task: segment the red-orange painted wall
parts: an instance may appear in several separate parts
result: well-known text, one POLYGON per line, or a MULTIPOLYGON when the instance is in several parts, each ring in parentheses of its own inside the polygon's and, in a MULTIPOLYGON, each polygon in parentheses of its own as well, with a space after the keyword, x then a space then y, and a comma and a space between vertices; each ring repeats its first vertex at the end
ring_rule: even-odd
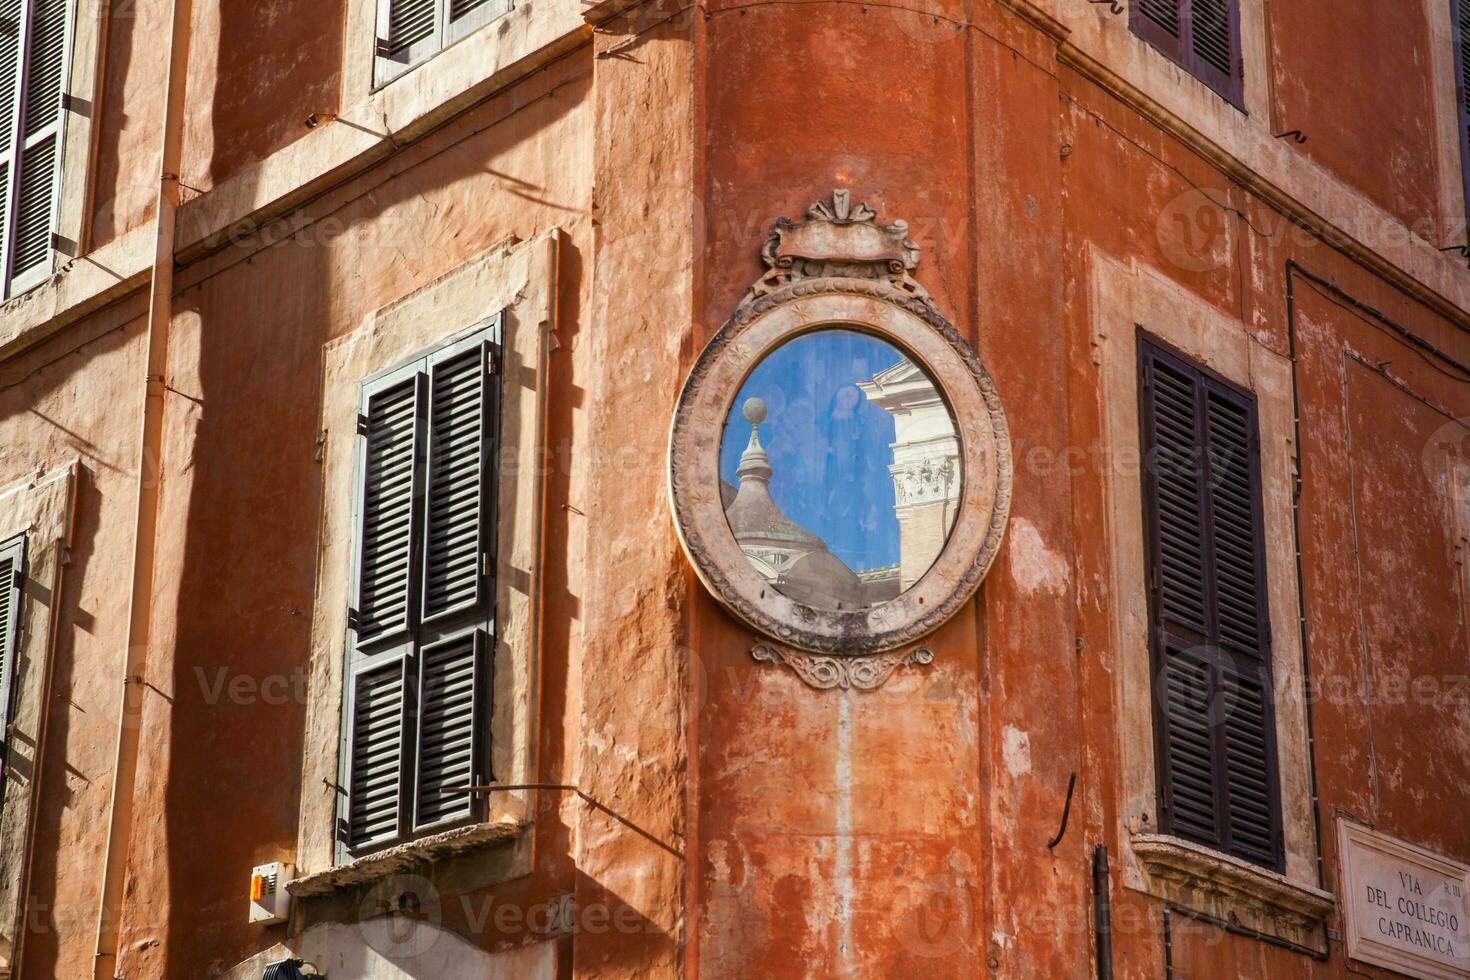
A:
MULTIPOLYGON (((1089 847, 1118 844, 1119 769, 1103 473, 1092 463, 1064 471, 1035 465, 1103 438, 1087 285, 1089 248, 1147 265, 1252 328, 1258 343, 1284 355, 1295 337, 1302 412, 1301 548, 1312 678, 1341 692, 1312 706, 1323 828, 1337 809, 1462 861, 1470 860, 1470 825, 1454 819, 1470 795, 1470 722, 1463 702, 1386 704, 1360 690, 1361 678, 1470 675, 1452 528, 1419 453, 1446 415, 1470 415, 1470 386, 1341 297, 1286 269, 1291 260, 1467 363, 1466 332, 1328 244, 1283 232, 1273 207, 1070 64, 1038 27, 999 2, 975 2, 969 27, 891 6, 812 2, 713 5, 697 14, 614 20, 583 46, 306 205, 306 231, 269 248, 228 247, 178 270, 154 619, 161 654, 150 667, 121 963, 124 976, 212 977, 288 934, 246 924, 241 883, 251 864, 296 843, 305 705, 212 700, 217 678, 293 676, 308 662, 323 488, 317 456, 323 348, 370 314, 508 237, 565 230, 558 280, 558 346, 551 359, 539 778, 578 785, 617 816, 544 795, 533 875, 470 898, 529 905, 572 890, 581 902, 667 909, 683 928, 581 933, 556 940, 560 976, 1087 977, 1093 968, 1089 847), (871 693, 817 692, 748 655, 754 639, 697 585, 669 524, 662 456, 670 411, 687 367, 759 273, 758 246, 776 215, 797 216, 836 186, 910 226, 924 253, 917 276, 991 369, 1005 405, 1018 464, 1009 541, 976 600, 931 638, 936 662, 871 693), (1188 269, 1158 231, 1161 211, 1196 187, 1218 189, 1257 226, 1229 217, 1223 263, 1188 269), (1030 767, 1013 766, 1005 748, 1018 731, 1028 737, 1030 767), (1051 850, 1073 772, 1079 777, 1066 834, 1051 850)), ((126 607, 145 304, 134 295, 0 367, 0 485, 79 455, 84 469, 62 610, 22 976, 90 974, 126 607)), ((1299 151, 1407 223, 1433 213, 1437 190, 1422 37, 1385 41, 1380 15, 1272 3, 1274 111, 1312 137, 1299 151), (1385 84, 1360 86, 1313 69, 1371 51, 1385 84)), ((207 190, 293 141, 307 113, 334 111, 342 43, 339 5, 228 3, 205 12, 189 105, 187 171, 207 190)), ((149 220, 162 83, 147 37, 161 35, 167 5, 144 0, 109 36, 91 229, 100 244, 149 220)), ((1179 977, 1347 977, 1340 943, 1323 962, 1175 917, 1169 954, 1179 977)), ((1113 878, 1116 975, 1164 975, 1163 907, 1113 878)), ((443 924, 489 950, 541 940, 526 930, 498 931, 446 901, 443 924)), ((1335 839, 1323 830, 1324 887, 1336 888, 1335 839)))

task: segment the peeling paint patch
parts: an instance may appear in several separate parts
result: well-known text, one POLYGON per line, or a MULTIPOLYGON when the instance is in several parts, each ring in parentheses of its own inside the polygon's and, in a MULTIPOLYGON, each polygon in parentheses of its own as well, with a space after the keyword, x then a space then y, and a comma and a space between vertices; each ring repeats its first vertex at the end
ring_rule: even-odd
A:
POLYGON ((1012 517, 1009 535, 1010 571, 1013 579, 1022 591, 1028 594, 1045 593, 1059 595, 1065 591, 1068 582, 1069 566, 1063 555, 1048 548, 1036 528, 1023 518, 1012 517))
POLYGON ((1028 733, 1008 724, 1003 731, 1003 758, 1008 772, 1013 776, 1028 774, 1032 768, 1028 733))

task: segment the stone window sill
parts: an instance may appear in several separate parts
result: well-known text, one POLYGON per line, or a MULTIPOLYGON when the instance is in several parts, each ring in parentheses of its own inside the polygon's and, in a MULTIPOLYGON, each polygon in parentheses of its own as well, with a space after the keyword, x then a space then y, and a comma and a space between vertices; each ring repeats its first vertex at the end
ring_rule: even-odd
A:
POLYGON ((1129 842, 1148 882, 1148 892, 1190 910, 1321 954, 1327 950, 1325 920, 1335 907, 1335 897, 1329 892, 1292 880, 1283 875, 1176 837, 1152 834, 1134 834, 1129 842))
POLYGON ((287 884, 287 891, 297 899, 324 897, 348 889, 371 886, 396 874, 421 871, 425 866, 470 852, 515 843, 531 824, 522 821, 510 819, 459 828, 401 844, 322 871, 300 877, 287 884))

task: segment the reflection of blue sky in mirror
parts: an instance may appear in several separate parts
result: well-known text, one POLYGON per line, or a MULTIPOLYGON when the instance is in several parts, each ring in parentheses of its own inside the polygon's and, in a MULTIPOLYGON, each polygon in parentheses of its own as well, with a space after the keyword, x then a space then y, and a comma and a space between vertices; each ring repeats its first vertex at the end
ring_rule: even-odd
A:
POLYGON ((856 384, 901 361, 902 353, 882 340, 850 330, 823 330, 796 338, 769 354, 748 376, 728 414, 720 457, 720 474, 726 482, 738 487, 737 466, 749 440, 750 426, 741 413, 746 398, 761 397, 769 409, 760 434, 772 468, 771 493, 776 503, 791 520, 822 537, 829 549, 855 571, 899 562, 900 542, 892 479, 888 471, 895 431, 892 415, 867 400, 856 384))

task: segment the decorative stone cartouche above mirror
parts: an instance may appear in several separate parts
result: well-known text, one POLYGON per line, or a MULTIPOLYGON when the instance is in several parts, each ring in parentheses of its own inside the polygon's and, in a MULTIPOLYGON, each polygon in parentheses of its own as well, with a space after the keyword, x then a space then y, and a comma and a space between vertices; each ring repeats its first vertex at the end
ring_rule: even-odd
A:
POLYGON ((781 217, 761 253, 767 268, 695 362, 676 407, 671 434, 670 487, 676 530, 701 581, 728 610, 764 637, 751 648, 756 660, 785 665, 816 688, 877 688, 900 666, 929 663, 935 653, 921 642, 974 595, 998 551, 1009 509, 1012 472, 1009 439, 998 395, 982 363, 913 276, 921 256, 903 221, 879 225, 875 211, 838 189, 795 222, 781 217))

